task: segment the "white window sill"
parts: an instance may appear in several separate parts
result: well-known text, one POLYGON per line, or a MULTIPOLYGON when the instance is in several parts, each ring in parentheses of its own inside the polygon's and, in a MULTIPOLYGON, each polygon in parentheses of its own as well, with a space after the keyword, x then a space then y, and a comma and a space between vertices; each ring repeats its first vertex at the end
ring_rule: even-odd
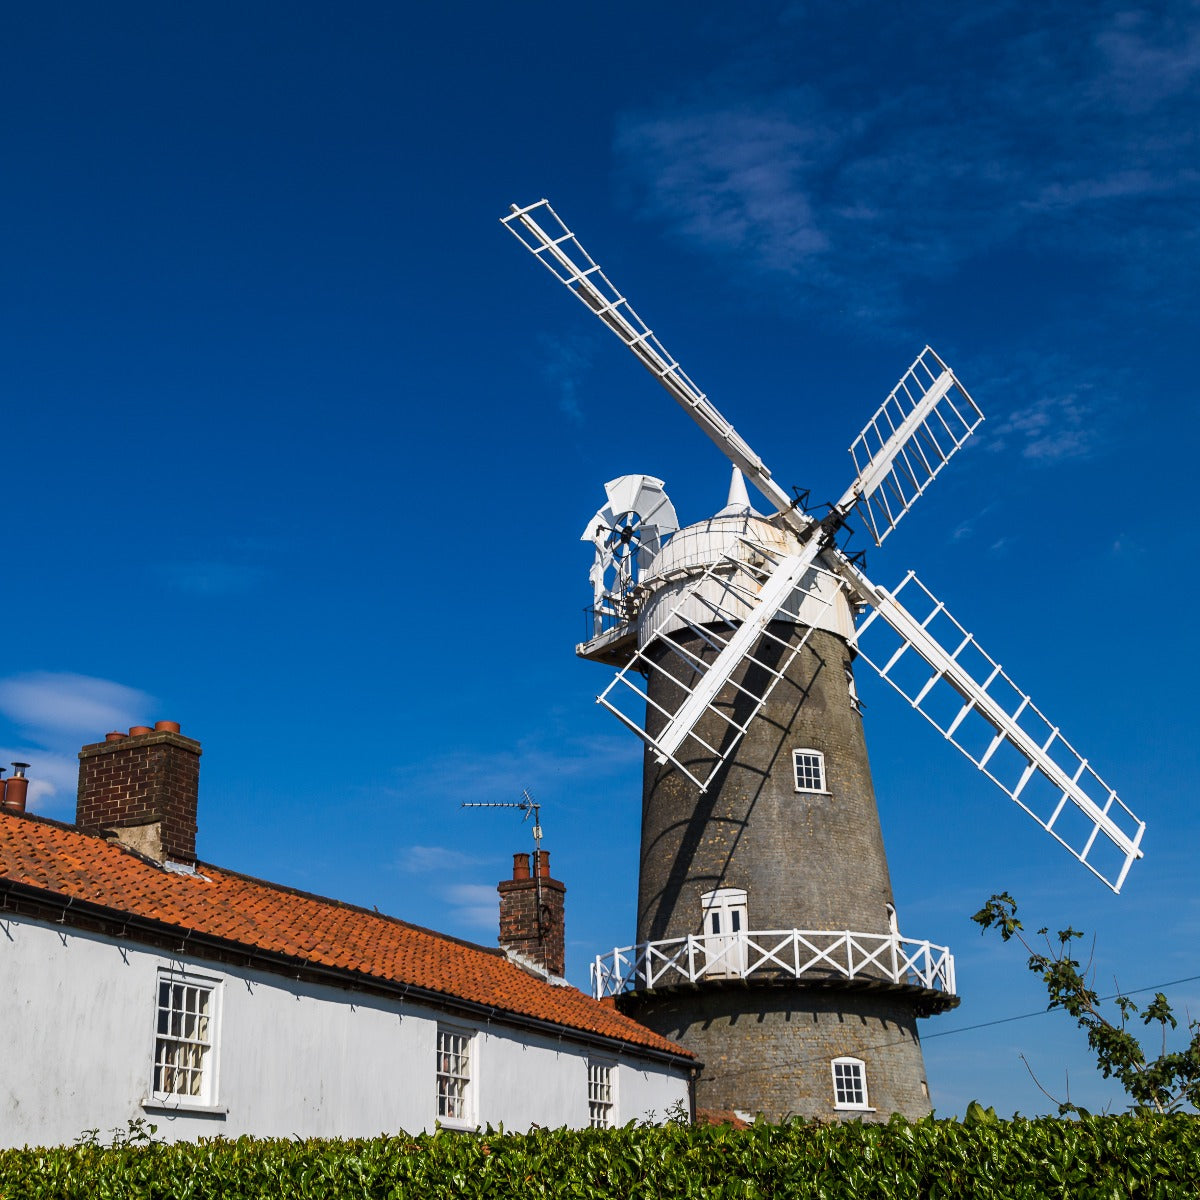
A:
POLYGON ((826 789, 795 788, 795 792, 800 795, 812 795, 833 796, 832 792, 826 789))
POLYGON ((464 1132, 477 1132, 479 1128, 478 1122, 470 1120, 458 1118, 438 1118, 438 1124, 441 1128, 453 1131, 464 1132))
POLYGON ((144 1110, 163 1113, 175 1113, 210 1116, 223 1118, 228 1115, 229 1110, 227 1106, 201 1104, 171 1097, 151 1097, 141 1099, 140 1105, 144 1110))
POLYGON ((850 1111, 874 1113, 878 1110, 872 1106, 853 1104, 839 1103, 835 1102, 834 1107, 835 1111, 850 1111))

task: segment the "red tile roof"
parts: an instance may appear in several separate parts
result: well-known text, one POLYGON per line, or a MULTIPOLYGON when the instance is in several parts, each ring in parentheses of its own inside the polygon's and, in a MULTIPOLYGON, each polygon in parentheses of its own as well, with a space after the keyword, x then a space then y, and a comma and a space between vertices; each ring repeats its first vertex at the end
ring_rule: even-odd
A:
POLYGON ((407 986, 496 1010, 497 1017, 507 1013, 687 1058, 689 1052, 574 988, 550 985, 509 962, 502 954, 380 914, 199 863, 196 875, 176 873, 150 863, 119 846, 48 819, 0 813, 0 893, 11 883, 108 910, 114 915, 152 921, 179 929, 186 935, 215 938, 254 951, 296 959, 313 968, 341 971, 390 987, 407 986))

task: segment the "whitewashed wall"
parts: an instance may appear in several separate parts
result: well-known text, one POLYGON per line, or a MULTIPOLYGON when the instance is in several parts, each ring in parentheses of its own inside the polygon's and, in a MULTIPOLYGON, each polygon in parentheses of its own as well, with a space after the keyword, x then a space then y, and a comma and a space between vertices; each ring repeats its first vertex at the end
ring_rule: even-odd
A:
MULTIPOLYGON (((428 1007, 292 980, 269 973, 180 958, 53 924, 11 918, 0 920, 0 1008, 5 1041, 0 1056, 0 1146, 69 1144, 85 1129, 124 1129, 130 1119, 141 1118, 158 1125, 158 1136, 174 1140, 208 1136, 363 1136, 433 1128, 436 1114, 435 1049, 439 1013, 428 1007), (210 1112, 167 1111, 144 1104, 151 1091, 157 972, 171 966, 220 981, 215 1049, 216 1095, 210 1112)), ((499 1024, 453 1020, 475 1030, 473 1079, 476 1121, 522 1130, 532 1124, 579 1127, 588 1124, 586 1047, 499 1024)), ((688 1103, 686 1075, 629 1053, 594 1052, 617 1066, 617 1123, 664 1116, 673 1105, 688 1103)))

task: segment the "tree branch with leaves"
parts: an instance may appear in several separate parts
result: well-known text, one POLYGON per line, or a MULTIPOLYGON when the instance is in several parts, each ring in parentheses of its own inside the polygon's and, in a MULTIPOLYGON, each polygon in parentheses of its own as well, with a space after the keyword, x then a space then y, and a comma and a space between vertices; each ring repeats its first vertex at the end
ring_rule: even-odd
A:
MULTIPOLYGON (((1007 893, 995 894, 972 918, 983 930, 996 929, 1005 943, 1015 938, 1027 950, 1029 970, 1041 977, 1049 997, 1049 1009, 1062 1008, 1083 1028, 1102 1076, 1117 1079, 1131 1100, 1130 1110, 1139 1114, 1175 1112, 1187 1106, 1200 1107, 1200 1021, 1187 1020, 1188 1044, 1183 1050, 1168 1051, 1168 1035, 1180 1025, 1166 996, 1159 991, 1143 1009, 1128 994, 1102 998, 1093 986, 1091 964, 1084 967, 1072 955, 1073 944, 1084 935, 1071 927, 1057 932, 1053 941, 1045 926, 1036 932, 1046 949, 1035 948, 1026 938, 1015 900, 1007 893), (1130 1026, 1138 1022, 1147 1027, 1158 1026, 1160 1050, 1152 1060, 1130 1026), (1110 1000, 1115 1010, 1110 1020, 1101 1007, 1110 1000)), ((1060 1114, 1083 1111, 1069 1102, 1059 1104, 1060 1114)))

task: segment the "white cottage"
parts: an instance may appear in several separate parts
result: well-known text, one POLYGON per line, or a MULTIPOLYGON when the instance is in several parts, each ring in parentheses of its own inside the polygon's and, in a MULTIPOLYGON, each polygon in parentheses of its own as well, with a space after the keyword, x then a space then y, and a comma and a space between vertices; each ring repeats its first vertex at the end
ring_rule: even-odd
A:
POLYGON ((0 1146, 67 1144, 87 1129, 123 1128, 130 1119, 145 1118, 172 1140, 211 1136, 358 1136, 446 1127, 607 1126, 688 1109, 695 1059, 678 1046, 561 981, 562 885, 549 878, 546 858, 529 869, 518 855, 514 878, 500 886, 507 952, 465 942, 374 912, 197 862, 195 844, 200 745, 169 722, 83 747, 75 826, 24 812, 24 780, 10 780, 0 796, 0 1007, 6 1030, 0 1064, 0 1146))

